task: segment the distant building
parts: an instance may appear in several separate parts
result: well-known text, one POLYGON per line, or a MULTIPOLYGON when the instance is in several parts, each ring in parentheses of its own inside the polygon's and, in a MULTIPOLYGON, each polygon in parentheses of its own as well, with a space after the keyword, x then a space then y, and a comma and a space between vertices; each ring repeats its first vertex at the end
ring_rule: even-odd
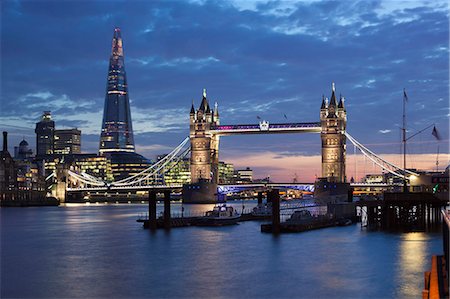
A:
MULTIPOLYGON (((188 157, 177 162, 170 162, 166 167, 166 171, 164 174, 164 183, 169 184, 186 184, 191 182, 190 161, 188 157)), ((218 166, 219 170, 219 184, 230 184, 234 182, 234 165, 220 161, 218 166)), ((166 154, 157 156, 157 162, 164 158, 166 154)))
POLYGON ((109 63, 103 119, 100 140, 99 153, 107 158, 110 162, 112 174, 115 181, 119 180, 138 173, 146 169, 151 165, 151 161, 136 153, 134 143, 127 81, 124 63, 123 46, 120 29, 115 27, 113 36, 111 53, 109 63))
POLYGON ((139 173, 147 168, 152 164, 150 160, 136 153, 132 152, 109 152, 104 155, 110 162, 112 174, 115 181, 120 180, 139 173))
POLYGON ((28 148, 28 143, 26 140, 22 140, 19 145, 15 147, 15 158, 14 156, 17 178, 18 200, 41 200, 45 199, 46 193, 45 177, 38 163, 34 161, 32 150, 28 148))
POLYGON ((368 174, 363 178, 363 182, 366 183, 370 184, 373 183, 385 183, 385 175, 381 174, 368 174))
MULTIPOLYGON (((190 165, 189 160, 190 159, 186 158, 181 160, 176 163, 175 161, 169 163, 166 167, 166 172, 164 173, 163 180, 165 184, 184 184, 189 183, 191 179, 190 172, 190 165)), ((158 161, 165 157, 167 155, 161 155, 157 157, 158 161)))
POLYGON ((3 132, 3 148, 0 154, 0 200, 15 200, 17 197, 17 175, 15 166, 15 162, 8 151, 7 138, 7 132, 3 132))
POLYGON ((117 152, 121 151, 134 153, 135 149, 134 145, 132 125, 127 81, 124 63, 123 47, 120 28, 115 28, 112 42, 111 57, 110 55, 104 110, 100 141, 100 146, 99 150, 100 154, 111 152, 117 152))
POLYGON ((234 165, 230 163, 226 163, 221 161, 220 160, 218 165, 219 179, 219 184, 230 184, 234 183, 235 180, 234 175, 234 165))
POLYGON ((36 132, 36 155, 41 157, 46 155, 53 154, 54 148, 54 140, 55 122, 52 120, 50 111, 44 111, 40 122, 36 123, 35 134, 36 132))
POLYGON ((253 170, 248 167, 246 169, 236 170, 235 175, 236 173, 236 183, 248 183, 253 182, 253 170))
POLYGON ((22 140, 19 145, 14 147, 14 153, 15 151, 14 158, 17 159, 22 160, 31 158, 33 155, 33 151, 29 147, 28 141, 22 140))
MULTIPOLYGON (((83 154, 57 155, 55 154, 48 157, 45 161, 46 177, 57 171, 58 165, 62 165, 63 169, 71 170, 79 173, 83 172, 96 177, 104 181, 112 181, 113 178, 110 161, 104 156, 99 156, 95 154, 83 154)), ((74 185, 78 185, 75 182, 70 182, 74 185)))
POLYGON ((81 131, 75 128, 73 129, 59 129, 54 131, 54 154, 81 154, 81 131))

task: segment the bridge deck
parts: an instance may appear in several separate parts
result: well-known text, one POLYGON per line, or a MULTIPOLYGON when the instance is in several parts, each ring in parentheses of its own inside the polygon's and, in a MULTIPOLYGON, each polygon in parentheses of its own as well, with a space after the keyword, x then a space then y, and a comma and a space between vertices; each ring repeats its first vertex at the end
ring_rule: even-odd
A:
POLYGON ((321 133, 321 122, 290 123, 280 123, 272 124, 261 122, 263 123, 257 124, 226 125, 212 126, 211 129, 211 133, 218 135, 250 134, 259 134, 282 133, 321 133))

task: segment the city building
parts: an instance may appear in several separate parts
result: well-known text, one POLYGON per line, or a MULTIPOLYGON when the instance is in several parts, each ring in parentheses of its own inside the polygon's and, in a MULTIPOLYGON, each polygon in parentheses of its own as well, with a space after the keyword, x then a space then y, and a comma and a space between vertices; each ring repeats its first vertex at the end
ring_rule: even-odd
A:
POLYGON ((36 156, 40 157, 51 154, 53 154, 54 148, 54 139, 55 123, 52 119, 50 111, 44 111, 40 121, 36 125, 35 129, 36 137, 36 156))
MULTIPOLYGON (((190 159, 186 158, 181 160, 177 163, 174 161, 170 162, 166 167, 166 171, 164 174, 164 178, 163 180, 165 184, 185 184, 189 183, 191 179, 190 172, 190 165, 189 160, 190 159)), ((158 161, 162 159, 167 155, 157 156, 158 161)))
POLYGON ((151 165, 151 161, 140 155, 135 152, 132 124, 127 82, 124 61, 123 44, 121 36, 121 32, 119 28, 115 28, 112 41, 112 46, 108 72, 103 119, 100 139, 99 154, 109 159, 113 178, 116 181, 141 172, 151 165))
POLYGON ((81 154, 81 131, 75 128, 73 129, 59 129, 54 131, 54 154, 81 154))
POLYGON ((236 170, 236 183, 249 183, 253 182, 253 170, 248 167, 247 168, 238 170, 236 170))
MULTIPOLYGON (((103 156, 99 156, 95 154, 71 154, 67 155, 57 154, 53 154, 55 155, 48 156, 44 162, 44 166, 46 171, 46 177, 57 171, 59 164, 62 169, 71 170, 78 173, 82 173, 83 172, 96 177, 104 181, 112 181, 113 177, 111 167, 110 160, 103 156)), ((74 186, 79 184, 71 181, 70 183, 74 186)))
POLYGON ((29 148, 29 145, 27 141, 23 139, 20 143, 19 146, 15 146, 14 149, 14 159, 17 159, 22 160, 30 158, 33 156, 33 152, 32 149, 29 148))
POLYGON ((235 182, 234 171, 234 165, 230 163, 222 162, 224 161, 219 161, 218 167, 219 173, 219 184, 232 184, 235 182))
POLYGON ((38 200, 44 200, 46 195, 46 189, 45 178, 41 169, 40 164, 36 162, 33 156, 32 151, 28 146, 28 142, 26 140, 22 140, 19 145, 15 147, 15 158, 14 156, 17 179, 17 199, 29 201, 38 200))
POLYGON ((131 152, 135 152, 131 117, 127 81, 124 63, 123 47, 120 28, 115 28, 113 35, 111 57, 110 55, 104 110, 103 120, 100 141, 100 146, 99 150, 100 154, 111 152, 119 152, 117 151, 131 152))
POLYGON ((111 169, 112 174, 114 181, 117 181, 139 173, 152 165, 151 161, 143 156, 133 152, 108 152, 103 155, 110 161, 111 169))
POLYGON ((375 183, 385 183, 385 179, 386 179, 384 174, 368 174, 363 178, 363 182, 366 183, 370 184, 375 183))
POLYGON ((15 162, 8 151, 7 138, 7 132, 3 132, 3 148, 0 154, 0 201, 6 201, 15 200, 17 196, 17 174, 15 166, 15 162))

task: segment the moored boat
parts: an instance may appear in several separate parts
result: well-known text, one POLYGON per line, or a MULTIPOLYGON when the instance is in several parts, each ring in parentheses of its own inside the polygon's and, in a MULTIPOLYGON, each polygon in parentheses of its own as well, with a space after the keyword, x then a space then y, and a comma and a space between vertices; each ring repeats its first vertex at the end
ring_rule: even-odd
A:
POLYGON ((259 204, 255 207, 253 208, 252 213, 251 211, 252 216, 261 217, 266 217, 272 216, 272 203, 267 203, 265 204, 259 204))
POLYGON ((237 224, 240 218, 240 216, 236 210, 232 207, 225 204, 221 204, 215 206, 212 211, 207 211, 204 216, 199 218, 197 225, 204 226, 220 226, 237 224))

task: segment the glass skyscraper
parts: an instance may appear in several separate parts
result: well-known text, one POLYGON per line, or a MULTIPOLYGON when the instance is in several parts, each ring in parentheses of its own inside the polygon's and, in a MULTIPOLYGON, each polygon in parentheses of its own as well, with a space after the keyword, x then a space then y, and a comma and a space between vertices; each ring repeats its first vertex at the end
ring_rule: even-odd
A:
POLYGON ((127 83, 124 61, 121 33, 119 28, 115 28, 112 43, 112 47, 107 80, 107 87, 105 101, 102 127, 99 150, 100 154, 111 152, 135 152, 133 134, 127 83))

